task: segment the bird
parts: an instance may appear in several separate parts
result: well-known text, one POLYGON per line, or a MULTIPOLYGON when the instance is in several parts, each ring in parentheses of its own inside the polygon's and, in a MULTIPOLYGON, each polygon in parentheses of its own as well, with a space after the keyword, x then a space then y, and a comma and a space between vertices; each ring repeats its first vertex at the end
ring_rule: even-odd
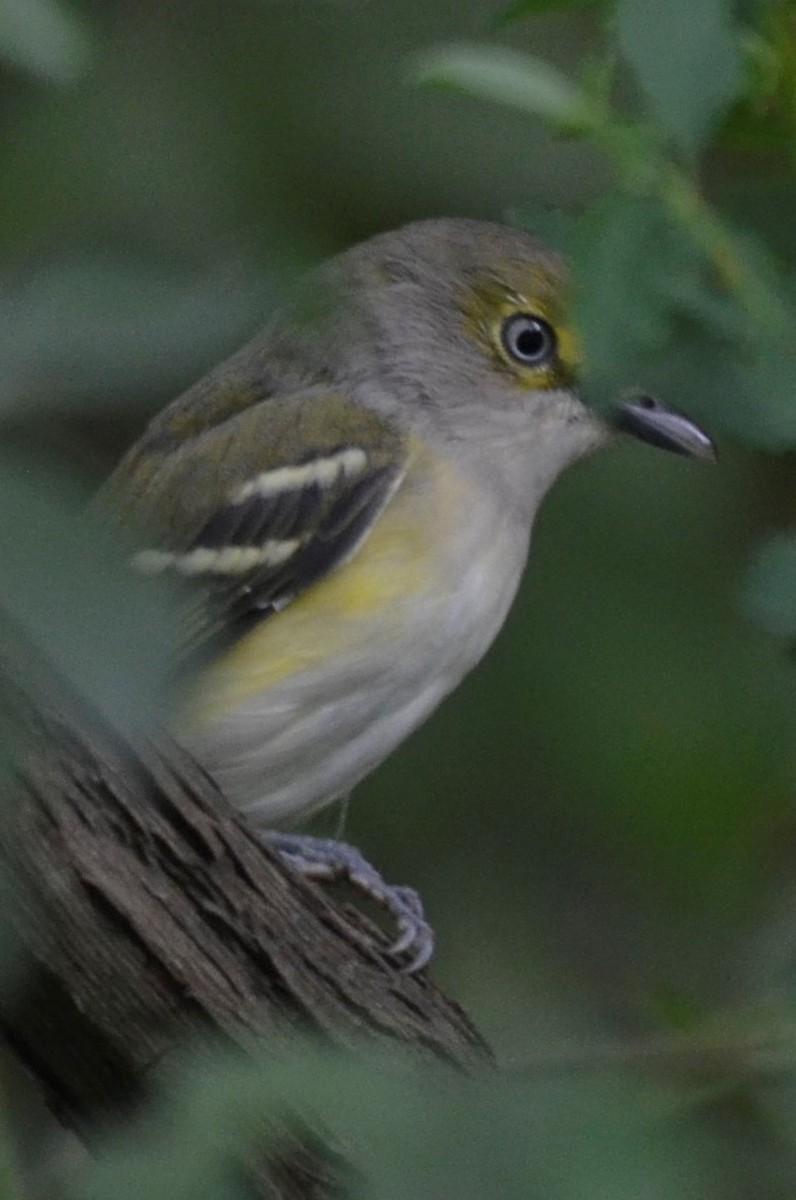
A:
POLYGON ((386 908, 398 926, 387 956, 404 971, 421 970, 434 952, 434 934, 415 890, 388 884, 353 845, 295 832, 300 821, 349 792, 423 722, 481 659, 502 627, 525 569, 534 521, 542 499, 563 470, 626 433, 691 458, 714 458, 713 441, 691 419, 643 392, 622 398, 608 415, 589 406, 580 393, 578 337, 570 322, 566 263, 525 230, 468 218, 431 218, 372 236, 313 269, 258 336, 156 415, 104 484, 97 502, 135 537, 134 570, 177 580, 185 594, 177 659, 186 684, 175 726, 180 738, 284 860, 310 879, 347 879, 386 908))

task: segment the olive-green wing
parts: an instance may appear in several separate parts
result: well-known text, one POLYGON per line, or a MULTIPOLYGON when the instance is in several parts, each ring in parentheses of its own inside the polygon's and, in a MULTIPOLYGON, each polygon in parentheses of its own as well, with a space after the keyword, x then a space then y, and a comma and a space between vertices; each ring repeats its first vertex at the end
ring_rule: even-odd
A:
POLYGON ((134 560, 139 570, 169 574, 192 582, 192 593, 186 616, 185 656, 210 653, 283 607, 354 553, 403 478, 407 456, 404 439, 379 417, 334 392, 320 390, 264 400, 170 449, 161 417, 121 463, 103 491, 102 502, 144 533, 143 547, 134 560))

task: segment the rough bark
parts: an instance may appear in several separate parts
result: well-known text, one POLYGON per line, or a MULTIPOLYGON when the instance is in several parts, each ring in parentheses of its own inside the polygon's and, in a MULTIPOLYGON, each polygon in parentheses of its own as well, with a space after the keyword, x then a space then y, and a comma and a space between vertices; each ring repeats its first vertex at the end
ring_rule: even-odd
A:
MULTIPOLYGON (((168 741, 133 746, 98 722, 75 721, 36 716, 35 749, 16 772, 15 800, 3 825, 0 849, 10 877, 4 911, 28 958, 22 985, 0 1011, 3 1033, 17 1056, 40 1082, 60 1119, 86 1137, 113 1112, 123 1111, 146 1096, 148 1080, 161 1059, 196 1034, 217 1036, 245 1049, 261 1037, 276 1051, 300 1030, 356 1052, 368 1038, 465 1066, 488 1059, 486 1046, 460 1009, 425 977, 400 974, 381 953, 363 944, 360 926, 318 887, 300 880, 271 855, 196 764, 168 741)), ((334 1172, 297 1137, 274 1164, 254 1172, 253 1194, 272 1197, 324 1197, 335 1193, 334 1172)))

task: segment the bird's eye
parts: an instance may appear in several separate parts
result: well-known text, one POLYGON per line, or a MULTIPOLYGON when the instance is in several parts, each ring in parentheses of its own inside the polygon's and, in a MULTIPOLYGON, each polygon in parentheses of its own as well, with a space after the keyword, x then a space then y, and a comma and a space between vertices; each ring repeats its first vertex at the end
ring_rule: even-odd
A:
POLYGON ((524 313, 515 313, 504 321, 501 333, 503 344, 506 351, 514 360, 524 366, 536 367, 544 365, 555 356, 557 341, 555 332, 548 322, 539 317, 524 313))

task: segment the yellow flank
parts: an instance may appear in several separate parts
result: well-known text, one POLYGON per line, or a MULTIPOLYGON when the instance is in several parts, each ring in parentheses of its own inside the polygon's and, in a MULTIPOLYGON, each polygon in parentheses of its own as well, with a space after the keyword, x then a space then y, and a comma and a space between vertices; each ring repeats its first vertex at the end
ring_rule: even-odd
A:
POLYGON ((453 468, 443 460, 430 461, 424 451, 416 449, 404 481, 351 559, 326 576, 276 614, 265 619, 205 671, 185 716, 190 727, 212 723, 259 693, 275 688, 281 681, 306 672, 316 673, 330 656, 344 663, 347 655, 367 657, 370 644, 384 652, 385 643, 392 641, 400 648, 411 642, 416 614, 426 592, 438 593, 447 570, 442 550, 450 539, 450 524, 468 510, 460 494, 461 484, 453 468))

